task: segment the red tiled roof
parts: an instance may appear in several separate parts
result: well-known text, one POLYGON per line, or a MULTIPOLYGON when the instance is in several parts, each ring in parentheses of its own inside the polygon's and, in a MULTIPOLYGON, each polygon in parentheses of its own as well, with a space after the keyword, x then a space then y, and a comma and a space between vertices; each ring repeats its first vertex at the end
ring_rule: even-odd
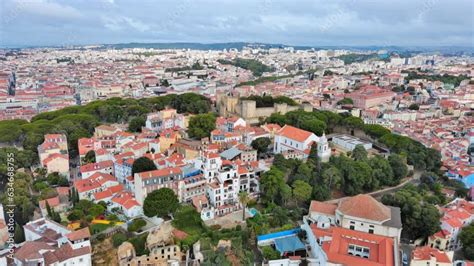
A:
POLYGON ((299 142, 303 142, 307 140, 314 133, 307 131, 291 126, 287 125, 286 124, 283 128, 278 131, 277 135, 283 136, 287 138, 295 140, 299 142))
POLYGON ((60 203, 59 195, 55 197, 44 200, 39 201, 39 205, 42 209, 46 208, 46 201, 47 201, 49 206, 51 207, 55 207, 59 205, 60 203))
POLYGON ((442 252, 437 249, 429 247, 430 246, 424 246, 422 247, 417 247, 412 253, 412 260, 417 261, 430 261, 432 257, 436 258, 436 262, 443 263, 451 263, 451 261, 445 252, 442 252))
POLYGON ((270 123, 270 124, 263 125, 262 127, 266 128, 270 131, 277 131, 281 129, 281 126, 277 124, 270 123))
POLYGON ((467 211, 463 209, 456 209, 452 210, 448 210, 445 214, 447 216, 451 217, 456 218, 462 221, 467 220, 471 217, 471 214, 467 211))
POLYGON ((88 227, 87 227, 74 231, 65 235, 70 241, 75 241, 90 238, 90 232, 88 227))
POLYGON ((429 238, 440 238, 445 239, 449 238, 451 234, 446 230, 441 230, 437 232, 432 236, 429 238))
POLYGON ((74 181, 74 186, 79 193, 92 190, 100 187, 106 183, 110 181, 111 182, 117 182, 116 178, 112 175, 99 172, 93 174, 93 175, 86 179, 78 180, 74 181))
POLYGON ((139 173, 138 174, 141 178, 143 180, 156 177, 167 176, 172 175, 181 174, 182 172, 181 168, 177 167, 168 167, 170 168, 158 169, 160 170, 155 170, 139 173))
POLYGON ((102 200, 106 198, 112 197, 113 194, 112 193, 109 189, 107 189, 103 191, 96 192, 94 195, 95 200, 98 201, 102 200))
POLYGON ((310 210, 311 212, 315 212, 332 215, 335 215, 335 212, 337 208, 337 204, 333 204, 316 201, 311 201, 310 210))
POLYGON ((114 156, 115 159, 117 160, 127 158, 133 157, 135 156, 133 152, 129 151, 130 152, 121 153, 114 156))
POLYGON ((66 160, 68 160, 68 156, 64 154, 57 153, 53 153, 55 154, 52 154, 45 159, 43 160, 43 164, 46 165, 53 161, 54 160, 58 159, 59 158, 66 160))
POLYGON ((69 195, 69 189, 71 188, 67 187, 56 187, 56 192, 57 190, 58 195, 69 195))
POLYGON ((87 246, 81 248, 73 249, 71 245, 69 244, 65 244, 56 250, 51 252, 47 252, 43 254, 45 262, 45 265, 53 265, 67 260, 71 258, 82 256, 91 253, 91 247, 87 246))
POLYGON ((111 160, 105 160, 107 161, 103 161, 96 163, 91 163, 84 165, 80 167, 80 171, 81 173, 93 171, 99 170, 111 167, 113 166, 113 161, 111 160))
POLYGON ((136 206, 140 206, 140 204, 136 201, 131 192, 125 191, 124 191, 117 193, 112 199, 112 201, 122 206, 126 209, 129 209, 136 206))
POLYGON ((391 217, 391 213, 390 208, 375 200, 371 195, 360 194, 355 196, 341 200, 339 203, 338 210, 346 215, 368 219, 368 220, 381 221, 389 220, 391 217))
POLYGON ((49 250, 52 251, 56 249, 45 242, 39 241, 26 241, 20 248, 16 250, 15 255, 16 258, 21 260, 24 261, 29 260, 40 259, 41 257, 41 251, 49 250))
POLYGON ((450 225, 451 227, 456 228, 461 228, 463 225, 461 221, 459 219, 455 218, 443 217, 442 220, 443 221, 450 225))
POLYGON ((329 241, 323 241, 322 247, 328 258, 328 262, 331 262, 335 264, 348 265, 379 266, 394 266, 394 243, 392 238, 384 236, 371 234, 348 229, 340 227, 331 227, 327 229, 318 228, 315 224, 311 224, 311 228, 314 235, 318 238, 325 236, 332 239, 329 241), (348 252, 348 248, 350 244, 360 246, 367 247, 371 250, 368 258, 364 258, 351 255, 348 252))

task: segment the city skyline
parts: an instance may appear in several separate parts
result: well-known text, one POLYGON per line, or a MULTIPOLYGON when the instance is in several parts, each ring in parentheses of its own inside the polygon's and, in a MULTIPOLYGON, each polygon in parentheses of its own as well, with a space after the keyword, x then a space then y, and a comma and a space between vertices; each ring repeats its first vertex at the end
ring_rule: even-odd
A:
POLYGON ((442 46, 473 47, 474 37, 472 27, 474 2, 465 0, 460 0, 448 2, 433 0, 411 2, 407 1, 386 1, 379 3, 368 1, 336 1, 329 3, 318 1, 300 1, 293 3, 266 0, 254 3, 247 1, 232 2, 194 1, 183 0, 175 2, 167 1, 158 3, 146 0, 134 2, 107 0, 90 2, 86 1, 8 0, 2 1, 1 12, 0 45, 4 47, 39 46, 57 46, 126 43, 136 42, 143 43, 158 43, 181 42, 206 43, 251 42, 309 46, 442 46))

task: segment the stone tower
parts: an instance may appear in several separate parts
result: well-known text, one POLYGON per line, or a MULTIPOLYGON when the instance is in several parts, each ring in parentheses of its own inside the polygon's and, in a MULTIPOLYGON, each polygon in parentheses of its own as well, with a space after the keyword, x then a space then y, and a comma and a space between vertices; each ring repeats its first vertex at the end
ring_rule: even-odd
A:
POLYGON ((244 120, 246 120, 257 116, 256 113, 256 101, 250 100, 243 100, 241 103, 241 115, 244 120))
POLYGON ((274 106, 275 111, 274 112, 282 114, 286 114, 288 111, 288 104, 286 103, 275 103, 274 106))
POLYGON ((219 115, 226 117, 237 113, 236 109, 239 101, 239 97, 227 94, 226 94, 221 93, 217 94, 217 102, 216 106, 218 110, 219 115))

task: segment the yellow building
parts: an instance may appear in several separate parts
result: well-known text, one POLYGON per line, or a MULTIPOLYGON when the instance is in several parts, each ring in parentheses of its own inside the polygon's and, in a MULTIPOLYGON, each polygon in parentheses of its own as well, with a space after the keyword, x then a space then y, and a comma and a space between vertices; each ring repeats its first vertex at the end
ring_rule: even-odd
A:
POLYGON ((445 251, 448 250, 449 244, 450 238, 451 240, 451 235, 448 231, 444 230, 441 230, 436 233, 428 238, 428 246, 435 248, 441 251, 445 251))
POLYGON ((180 136, 179 132, 171 130, 166 130, 162 132, 161 131, 159 139, 160 145, 160 152, 162 152, 162 153, 167 150, 170 146, 174 144, 180 139, 181 139, 181 134, 180 136))

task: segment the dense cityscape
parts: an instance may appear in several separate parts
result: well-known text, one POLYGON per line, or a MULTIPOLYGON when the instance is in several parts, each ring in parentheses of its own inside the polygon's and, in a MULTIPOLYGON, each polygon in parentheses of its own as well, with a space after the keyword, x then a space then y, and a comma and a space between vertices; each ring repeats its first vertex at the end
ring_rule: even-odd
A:
MULTIPOLYGON (((0 266, 139 265, 197 266, 201 265, 346 266, 465 266, 474 265, 474 51, 472 26, 467 31, 459 21, 472 19, 474 13, 459 9, 459 16, 442 17, 438 11, 443 8, 451 15, 454 11, 444 3, 425 1, 412 21, 397 13, 407 25, 389 25, 395 4, 367 6, 363 0, 348 4, 350 10, 364 9, 358 16, 350 15, 343 4, 307 6, 308 10, 337 10, 318 24, 318 32, 301 30, 301 25, 311 27, 314 18, 286 3, 256 3, 256 19, 230 3, 214 4, 222 16, 208 15, 209 25, 202 21, 203 10, 195 7, 195 23, 186 22, 195 3, 160 4, 174 10, 164 24, 153 24, 156 18, 143 19, 156 5, 145 1, 139 9, 113 0, 90 3, 90 7, 54 1, 7 1, 0 6, 0 99, 0 266), (168 34, 171 39, 195 40, 194 30, 200 34, 203 42, 130 41, 154 39, 153 34, 168 34), (377 14, 378 18, 349 33, 338 30, 359 27, 360 14, 377 14), (437 39, 427 21, 446 34, 446 39, 434 44, 437 39), (29 34, 30 30, 44 29, 44 38, 29 34), (253 38, 253 30, 264 40, 276 41, 240 41, 253 38), (73 36, 64 32, 73 25, 79 29, 73 36), (407 36, 398 43, 390 37, 407 36), (139 20, 133 13, 144 12, 139 20), (411 36, 410 26, 418 31, 411 36), (386 37, 376 34, 387 30, 386 37), (123 16, 108 16, 114 12, 123 16), (320 42, 332 45, 312 45, 320 42)), ((242 7, 254 7, 243 0, 242 7)))

